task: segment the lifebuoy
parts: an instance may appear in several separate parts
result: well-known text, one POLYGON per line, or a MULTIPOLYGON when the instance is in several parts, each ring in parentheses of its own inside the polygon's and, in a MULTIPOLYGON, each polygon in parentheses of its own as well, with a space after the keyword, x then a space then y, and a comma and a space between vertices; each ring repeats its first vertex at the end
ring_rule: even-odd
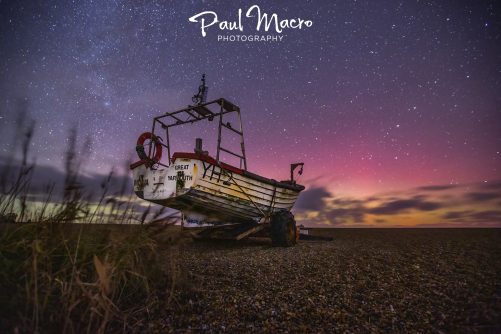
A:
POLYGON ((150 165, 159 162, 162 156, 162 146, 160 142, 161 138, 157 136, 150 132, 145 132, 139 136, 136 147, 136 151, 139 157, 143 161, 150 161, 150 165), (149 158, 145 151, 144 142, 149 139, 154 143, 153 154, 153 158, 149 158))

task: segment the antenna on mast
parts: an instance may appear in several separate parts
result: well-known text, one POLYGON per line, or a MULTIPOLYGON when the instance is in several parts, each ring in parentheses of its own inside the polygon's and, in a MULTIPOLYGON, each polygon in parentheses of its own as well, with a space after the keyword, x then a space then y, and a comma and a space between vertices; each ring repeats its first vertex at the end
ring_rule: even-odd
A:
POLYGON ((202 76, 201 83, 198 90, 198 93, 192 97, 192 101, 197 105, 200 105, 205 103, 207 99, 207 97, 208 87, 206 86, 205 75, 204 73, 202 76))

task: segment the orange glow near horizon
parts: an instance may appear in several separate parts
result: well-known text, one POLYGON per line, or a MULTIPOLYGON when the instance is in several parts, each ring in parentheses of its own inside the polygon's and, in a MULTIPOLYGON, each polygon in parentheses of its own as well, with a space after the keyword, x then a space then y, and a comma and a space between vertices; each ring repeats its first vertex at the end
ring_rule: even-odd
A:
POLYGON ((299 224, 315 227, 501 227, 501 211, 499 207, 501 201, 501 181, 492 181, 462 185, 440 185, 416 187, 385 192, 369 195, 359 192, 336 193, 326 186, 312 185, 304 192, 298 201, 295 212, 299 224))

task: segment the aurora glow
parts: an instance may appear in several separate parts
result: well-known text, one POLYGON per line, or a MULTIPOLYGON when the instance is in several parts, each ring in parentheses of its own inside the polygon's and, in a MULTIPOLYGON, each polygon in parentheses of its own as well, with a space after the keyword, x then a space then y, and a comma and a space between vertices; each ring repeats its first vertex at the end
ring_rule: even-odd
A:
MULTIPOLYGON (((90 135, 94 143, 93 153, 88 159, 88 173, 104 174, 134 156, 136 136, 149 128, 151 117, 189 104, 203 72, 207 74, 210 98, 225 97, 239 105, 243 111, 249 170, 278 179, 287 179, 290 162, 305 161, 303 182, 311 189, 324 190, 318 200, 329 207, 343 208, 334 200, 341 198, 363 201, 366 215, 380 202, 365 200, 374 194, 398 193, 397 198, 414 198, 413 189, 432 186, 449 186, 447 193, 427 192, 420 200, 447 202, 445 194, 470 201, 459 201, 454 208, 441 205, 432 210, 406 210, 413 217, 400 224, 389 218, 364 219, 358 223, 382 226, 432 224, 447 224, 446 214, 462 211, 454 223, 467 226, 476 218, 470 211, 492 212, 483 222, 492 225, 501 225, 500 195, 481 202, 472 200, 468 194, 501 179, 501 55, 499 6, 493 1, 476 2, 370 1, 291 1, 284 5, 264 1, 260 3, 261 11, 285 17, 299 17, 313 20, 313 25, 307 29, 288 29, 281 42, 217 42, 217 32, 208 30, 206 38, 200 35, 200 25, 188 22, 189 17, 207 10, 216 11, 221 18, 234 17, 239 8, 248 8, 254 3, 242 2, 222 6, 216 1, 167 3, 151 1, 140 3, 135 1, 29 2, 1 1, 0 7, 0 130, 5 139, 13 136, 17 99, 29 99, 31 117, 37 120, 33 151, 39 165, 62 169, 61 153, 65 148, 69 127, 77 125, 80 135, 90 135)), ((193 132, 176 134, 180 150, 191 151, 194 145, 193 132)), ((4 159, 12 149, 11 140, 0 143, 0 154, 4 159)), ((312 218, 318 211, 306 206, 299 215, 312 218)), ((355 216, 337 225, 357 223, 355 216)), ((501 193, 500 188, 488 192, 501 193)))

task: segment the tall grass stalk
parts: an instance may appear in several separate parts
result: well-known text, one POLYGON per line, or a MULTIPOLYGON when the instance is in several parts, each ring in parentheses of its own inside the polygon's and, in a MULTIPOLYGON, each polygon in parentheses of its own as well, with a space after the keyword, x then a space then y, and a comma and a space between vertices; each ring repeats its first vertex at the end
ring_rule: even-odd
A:
MULTIPOLYGON (((164 212, 163 208, 153 215, 150 207, 143 213, 136 212, 130 195, 126 201, 119 201, 109 196, 113 172, 103 181, 101 195, 93 210, 86 199, 86 191, 79 181, 82 161, 77 159, 77 140, 76 129, 70 132, 68 149, 65 155, 66 174, 61 202, 53 206, 55 182, 49 182, 45 189, 46 196, 39 209, 33 208, 31 202, 27 200, 35 164, 29 165, 28 149, 34 133, 29 125, 21 147, 22 162, 14 182, 8 186, 0 185, 8 191, 0 193, 0 228, 0 281, 2 285, 0 292, 0 331, 85 333, 131 332, 147 330, 148 319, 166 300, 158 298, 171 290, 176 279, 158 257, 159 244, 157 240, 158 233, 167 226, 159 218, 164 212), (111 223, 142 223, 126 227, 117 225, 89 224, 97 221, 102 222, 106 219, 111 223), (149 215, 157 222, 150 225, 149 215)), ((125 198, 126 186, 124 180, 121 189, 114 197, 125 198)), ((90 141, 86 140, 82 151, 90 150, 90 141)))

